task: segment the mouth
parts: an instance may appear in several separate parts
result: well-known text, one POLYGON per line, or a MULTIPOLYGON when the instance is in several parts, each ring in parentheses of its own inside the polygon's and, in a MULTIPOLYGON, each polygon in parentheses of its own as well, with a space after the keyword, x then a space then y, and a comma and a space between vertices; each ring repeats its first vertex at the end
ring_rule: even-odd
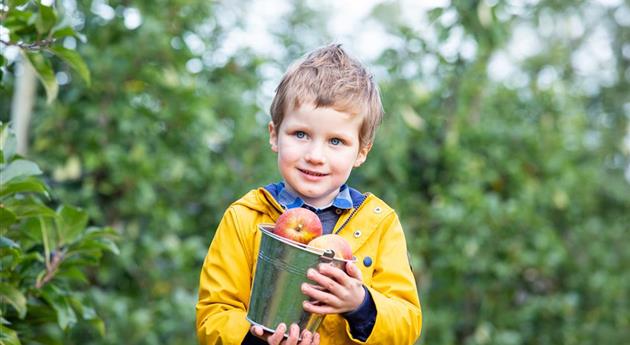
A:
POLYGON ((321 177, 329 175, 327 174, 317 172, 298 168, 298 170, 304 174, 311 176, 317 177, 321 177))

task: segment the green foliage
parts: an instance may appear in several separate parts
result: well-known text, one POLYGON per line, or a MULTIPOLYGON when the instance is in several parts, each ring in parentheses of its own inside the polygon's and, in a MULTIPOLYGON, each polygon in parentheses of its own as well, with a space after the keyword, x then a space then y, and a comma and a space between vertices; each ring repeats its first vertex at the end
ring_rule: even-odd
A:
MULTIPOLYGON (((55 1, 49 6, 42 4, 41 0, 35 1, 10 1, 0 8, 0 15, 3 20, 1 25, 9 31, 9 41, 0 41, 1 48, 18 47, 24 61, 30 64, 34 69, 38 77, 45 88, 48 102, 50 104, 58 95, 58 83, 55 77, 55 71, 53 67, 54 57, 59 58, 78 73, 81 78, 89 85, 91 80, 90 72, 85 63, 78 53, 72 49, 65 48, 62 44, 64 39, 70 37, 80 39, 84 39, 69 23, 68 19, 60 9, 55 1)), ((12 68, 9 61, 3 58, 0 62, 1 70, 12 68)), ((0 81, 4 76, 0 73, 0 81)))
MULTIPOLYGON (((372 65, 381 84, 386 116, 367 162, 353 173, 351 185, 381 196, 399 212, 404 226, 424 311, 423 344, 551 344, 622 343, 630 337, 630 257, 624 245, 630 241, 630 185, 624 174, 630 163, 628 150, 622 144, 628 130, 628 26, 619 24, 624 5, 603 5, 591 2, 543 1, 535 2, 457 1, 426 12, 423 27, 402 19, 414 15, 393 1, 376 6, 366 26, 377 20, 394 39, 372 65), (587 80, 574 64, 574 52, 585 45, 585 36, 602 28, 608 29, 613 79, 603 82, 587 80), (506 52, 522 26, 546 33, 538 51, 515 62, 507 81, 490 78, 496 56, 506 52), (448 49, 457 33, 474 53, 448 49), (564 32, 577 22, 584 27, 580 36, 564 32), (548 70, 555 78, 542 83, 548 70)), ((88 41, 76 48, 90 68, 92 84, 74 83, 59 86, 59 100, 44 108, 41 95, 32 134, 32 154, 44 171, 53 171, 50 182, 61 199, 83 207, 96 224, 110 224, 123 236, 119 256, 104 256, 98 270, 87 270, 91 303, 108 326, 104 337, 97 340, 88 324, 78 322, 67 335, 66 343, 133 344, 191 343, 194 336, 194 309, 199 270, 214 230, 227 205, 249 189, 278 180, 274 157, 267 146, 268 94, 258 91, 278 82, 279 72, 293 59, 313 47, 330 41, 325 10, 313 9, 304 1, 292 1, 290 10, 272 30, 282 50, 263 57, 245 49, 225 52, 233 30, 242 28, 241 16, 222 2, 159 1, 101 2, 115 13, 111 19, 92 10, 93 0, 78 1, 75 16, 83 19, 81 33, 88 41), (141 13, 140 27, 126 27, 124 14, 134 9, 141 13)), ((73 309, 75 317, 54 296, 25 303, 13 289, 2 284, 3 295, 12 296, 5 309, 16 315, 36 309, 67 326, 87 312, 73 309), (59 307, 45 312, 44 304, 59 307)), ((25 214, 42 212, 42 219, 72 218, 62 238, 73 238, 85 220, 71 208, 47 209, 38 204, 15 204, 25 214)), ((48 188, 34 176, 17 178, 3 192, 47 196, 48 188)), ((43 15, 33 1, 26 10, 11 12, 34 32, 48 26, 26 17, 43 15)), ((6 171, 40 172, 29 161, 14 159, 6 171)), ((9 236, 0 245, 9 252, 25 246, 9 236)), ((22 226, 55 228, 55 221, 40 223, 39 216, 22 226)), ((2 209, 2 224, 21 221, 2 209)), ((76 57, 56 49, 58 56, 71 63, 76 57)), ((44 254, 28 259, 45 267, 44 254)), ((5 85, 12 89, 11 66, 5 85)), ((1 104, 9 104, 7 95, 0 95, 1 104)), ((87 69, 74 63, 78 75, 87 69)), ((37 34, 24 42, 38 42, 37 34)))
POLYGON ((91 279, 86 275, 85 268, 99 264, 103 252, 119 253, 114 240, 117 236, 113 228, 88 226, 88 216, 86 212, 73 206, 62 204, 56 210, 51 208, 51 191, 39 176, 43 173, 36 164, 15 154, 15 138, 7 125, 1 124, 0 165, 0 263, 2 270, 0 277, 0 300, 1 344, 62 344, 66 332, 79 322, 90 324, 99 334, 104 335, 104 323, 94 310, 89 294, 85 293, 91 279))

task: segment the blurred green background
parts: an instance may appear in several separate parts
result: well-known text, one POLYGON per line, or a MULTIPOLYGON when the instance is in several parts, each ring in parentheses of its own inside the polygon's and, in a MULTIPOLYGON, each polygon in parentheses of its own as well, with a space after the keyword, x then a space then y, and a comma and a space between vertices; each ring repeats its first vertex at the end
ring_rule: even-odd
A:
POLYGON ((199 270, 219 219, 229 204, 252 188, 279 180, 274 155, 268 147, 266 126, 273 90, 289 63, 309 50, 330 42, 339 42, 368 65, 380 85, 386 115, 366 164, 354 172, 349 183, 359 189, 377 194, 397 210, 404 226, 424 315, 423 333, 417 344, 623 344, 630 338, 630 2, 621 0, 577 1, 560 0, 406 1, 238 1, 142 0, 136 1, 60 0, 48 1, 9 1, 2 6, 2 86, 0 98, 0 120, 6 123, 24 99, 18 97, 20 36, 26 43, 44 40, 50 1, 58 28, 62 23, 75 31, 54 42, 81 55, 91 76, 89 85, 71 66, 44 49, 37 53, 49 62, 55 77, 38 86, 29 124, 26 157, 38 163, 55 203, 65 202, 86 209, 92 225, 113 227, 119 233, 119 255, 106 254, 98 267, 85 267, 87 282, 80 287, 106 325, 104 335, 82 321, 63 331, 54 322, 46 327, 50 340, 63 344, 195 344, 194 316, 199 270), (59 85, 56 99, 48 103, 44 85, 59 85), (33 32, 17 30, 19 20, 36 28, 33 32))

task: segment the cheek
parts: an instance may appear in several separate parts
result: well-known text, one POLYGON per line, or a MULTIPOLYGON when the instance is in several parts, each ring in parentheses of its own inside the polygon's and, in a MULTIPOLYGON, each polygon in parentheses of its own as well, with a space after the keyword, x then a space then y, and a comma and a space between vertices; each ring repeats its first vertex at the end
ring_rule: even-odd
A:
POLYGON ((296 146, 292 145, 285 145, 281 146, 278 152, 278 157, 279 161, 284 162, 289 162, 294 161, 300 158, 300 153, 296 146))
POLYGON ((342 154, 339 153, 331 155, 331 165, 335 167, 337 171, 342 172, 350 172, 354 165, 356 159, 356 155, 352 152, 346 152, 342 154))

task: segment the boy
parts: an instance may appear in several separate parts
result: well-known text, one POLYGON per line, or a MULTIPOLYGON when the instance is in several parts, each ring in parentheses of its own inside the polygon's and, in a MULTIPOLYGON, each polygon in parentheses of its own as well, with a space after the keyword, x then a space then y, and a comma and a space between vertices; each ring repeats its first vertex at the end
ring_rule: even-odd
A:
POLYGON ((328 315, 315 334, 303 330, 301 344, 412 344, 420 334, 422 317, 415 283, 408 260, 404 234, 396 213, 381 200, 369 193, 363 194, 345 184, 353 168, 363 164, 371 148, 375 132, 382 118, 382 107, 379 92, 371 76, 359 62, 350 56, 338 45, 330 45, 315 50, 289 68, 278 87, 271 108, 272 121, 268 125, 271 149, 278 154, 278 167, 284 181, 251 191, 228 208, 216 232, 201 271, 199 298, 196 308, 198 338, 201 344, 297 344, 300 331, 296 325, 279 325, 273 334, 263 332, 261 327, 251 327, 246 318, 250 292, 261 236, 257 228, 258 223, 273 223, 286 208, 305 207, 316 212, 322 222, 325 233, 337 233, 349 241, 358 262, 346 264, 345 271, 329 265, 323 265, 306 273, 313 284, 303 284, 302 292, 311 299, 303 304, 305 311, 328 315), (282 339, 288 326, 289 337, 282 339), (317 289, 314 285, 322 286, 327 290, 317 289))

